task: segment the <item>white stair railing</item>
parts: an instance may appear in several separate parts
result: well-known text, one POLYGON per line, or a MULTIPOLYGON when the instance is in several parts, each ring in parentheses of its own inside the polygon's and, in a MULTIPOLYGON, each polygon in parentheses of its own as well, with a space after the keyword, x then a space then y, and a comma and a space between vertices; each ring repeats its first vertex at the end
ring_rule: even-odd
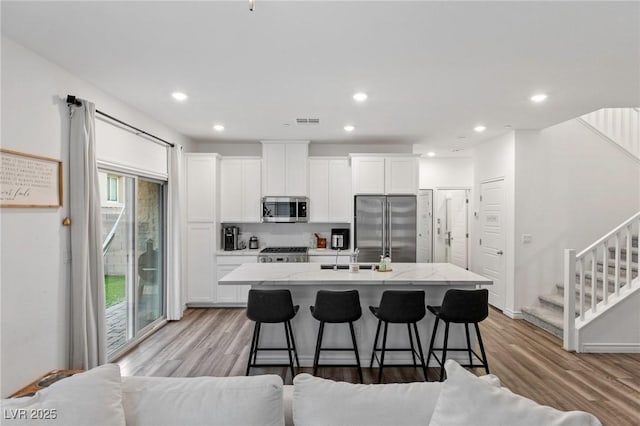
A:
POLYGON ((579 117, 579 121, 591 128, 602 136, 618 145, 640 160, 640 108, 604 108, 579 117))
POLYGON ((571 351, 577 350, 576 332, 576 325, 578 321, 584 322, 587 318, 610 304, 610 295, 619 296, 621 287, 631 288, 633 276, 633 241, 639 237, 640 231, 640 212, 638 212, 578 254, 574 249, 566 249, 564 256, 564 328, 563 345, 564 349, 571 351), (598 286, 599 261, 602 260, 602 283, 598 286), (613 287, 609 281, 609 269, 613 269, 613 287), (578 315, 576 318, 576 291, 578 295, 578 315), (590 289, 591 302, 587 305, 586 300, 588 293, 590 289), (624 268, 625 274, 620 273, 624 268))

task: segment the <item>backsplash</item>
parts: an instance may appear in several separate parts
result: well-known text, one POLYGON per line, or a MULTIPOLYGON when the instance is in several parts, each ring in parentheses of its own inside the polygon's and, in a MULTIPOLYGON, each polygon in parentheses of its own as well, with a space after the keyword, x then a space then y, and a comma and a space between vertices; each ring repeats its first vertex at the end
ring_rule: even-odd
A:
POLYGON ((330 239, 332 228, 349 228, 350 224, 340 223, 324 223, 320 224, 316 223, 293 223, 289 224, 285 223, 223 223, 221 227, 228 226, 235 226, 239 227, 240 231, 239 239, 248 245, 249 239, 252 235, 258 238, 260 248, 266 247, 291 246, 301 246, 313 248, 316 246, 316 239, 313 233, 317 233, 322 237, 330 239))

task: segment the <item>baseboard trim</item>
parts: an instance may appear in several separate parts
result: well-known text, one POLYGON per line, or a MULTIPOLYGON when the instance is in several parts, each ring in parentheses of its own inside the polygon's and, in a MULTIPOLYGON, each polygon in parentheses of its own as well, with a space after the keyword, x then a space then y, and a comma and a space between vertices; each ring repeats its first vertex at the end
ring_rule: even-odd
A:
POLYGON ((640 344, 632 343, 614 343, 610 344, 606 343, 584 343, 580 345, 580 353, 640 353, 640 344))
POLYGON ((504 309, 502 313, 512 319, 521 320, 519 319, 524 319, 524 316, 522 312, 520 311, 513 311, 508 309, 504 309))

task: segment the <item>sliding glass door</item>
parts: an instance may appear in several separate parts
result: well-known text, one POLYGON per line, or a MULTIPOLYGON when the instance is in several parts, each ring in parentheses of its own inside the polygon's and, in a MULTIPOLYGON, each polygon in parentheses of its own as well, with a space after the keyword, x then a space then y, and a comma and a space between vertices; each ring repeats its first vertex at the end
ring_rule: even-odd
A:
POLYGON ((165 318, 165 213, 165 183, 142 178, 138 176, 106 171, 100 171, 103 230, 103 247, 105 278, 105 296, 107 331, 107 354, 110 359, 116 355, 129 343, 133 341, 151 327, 153 323, 165 318))

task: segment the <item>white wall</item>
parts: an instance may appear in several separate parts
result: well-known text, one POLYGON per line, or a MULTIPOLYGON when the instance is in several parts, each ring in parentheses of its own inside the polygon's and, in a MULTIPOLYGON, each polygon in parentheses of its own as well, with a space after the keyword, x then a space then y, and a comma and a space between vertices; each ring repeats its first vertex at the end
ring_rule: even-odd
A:
MULTIPOLYGON (((515 135, 513 131, 489 140, 477 146, 474 150, 474 188, 472 196, 473 204, 470 210, 475 212, 480 204, 479 198, 481 183, 500 178, 504 178, 505 198, 505 216, 504 227, 506 246, 504 252, 504 259, 506 267, 505 285, 506 293, 506 303, 503 311, 508 315, 513 317, 519 314, 515 309, 514 298, 514 261, 515 257, 514 246, 514 223, 515 201, 514 188, 515 174, 514 170, 515 164, 515 135)), ((470 264, 470 269, 475 272, 481 273, 479 240, 480 230, 479 219, 471 212, 470 217, 471 226, 470 251, 471 255, 470 264)))
POLYGON ((580 251, 629 217, 640 209, 640 163, 575 120, 571 120, 540 131, 518 131, 516 135, 516 241, 516 255, 515 274, 517 308, 536 304, 538 295, 552 291, 556 283, 562 281, 563 263, 563 249, 574 248, 580 251), (532 234, 532 244, 521 244, 521 234, 532 234))
MULTIPOLYGON (((36 209, 1 209, 1 307, 0 394, 4 397, 50 370, 68 366, 68 306, 69 294, 68 277, 69 229, 61 225, 63 218, 68 215, 68 183, 65 177, 64 208, 36 209)), ((66 177, 68 170, 68 111, 64 99, 68 93, 94 101, 98 108, 162 138, 185 145, 189 149, 191 141, 41 57, 2 36, 2 148, 63 159, 66 177)))
POLYGON ((419 185, 420 189, 453 188, 472 188, 474 176, 473 171, 474 158, 420 158, 420 181, 419 185))

